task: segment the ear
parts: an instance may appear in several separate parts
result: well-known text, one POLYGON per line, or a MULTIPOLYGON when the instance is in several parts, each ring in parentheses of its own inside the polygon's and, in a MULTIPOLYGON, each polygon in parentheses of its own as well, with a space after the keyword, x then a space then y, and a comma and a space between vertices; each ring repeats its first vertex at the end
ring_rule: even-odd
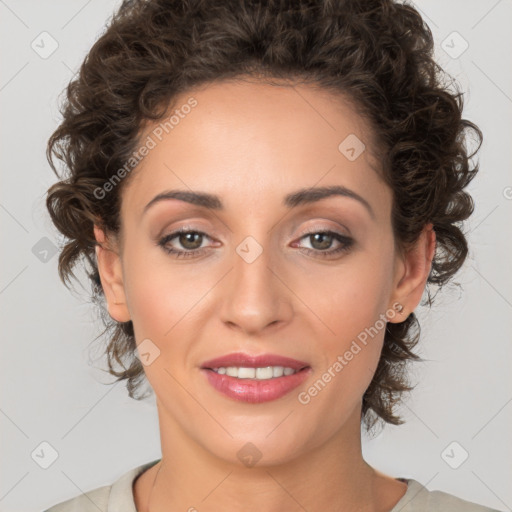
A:
POLYGON ((126 322, 130 320, 130 315, 127 306, 123 280, 123 276, 120 256, 105 235, 104 231, 94 224, 94 233, 97 243, 95 248, 96 254, 96 258, 102 286, 106 299, 109 315, 115 320, 119 322, 126 322))
MULTIPOLYGON (((433 224, 429 223, 424 228, 419 238, 413 247, 408 250, 404 256, 397 256, 397 264, 395 267, 395 280, 391 300, 391 304, 400 303, 403 307, 401 314, 397 314, 388 320, 391 322, 402 322, 417 306, 421 300, 431 268, 432 260, 435 254, 436 242, 436 236, 433 228, 433 224)), ((396 309, 392 305, 391 309, 396 309)))

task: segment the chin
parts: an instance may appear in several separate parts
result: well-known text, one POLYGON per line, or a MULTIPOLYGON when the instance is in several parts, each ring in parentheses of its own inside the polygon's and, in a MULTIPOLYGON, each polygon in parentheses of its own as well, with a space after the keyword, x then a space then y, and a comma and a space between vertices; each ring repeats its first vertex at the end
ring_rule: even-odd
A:
POLYGON ((300 440, 289 439, 286 445, 283 438, 276 436, 276 439, 271 441, 265 435, 257 436, 252 436, 246 434, 235 439, 225 439, 223 443, 211 443, 209 439, 205 447, 212 455, 222 460, 231 465, 236 465, 241 468, 268 467, 283 465, 291 462, 299 456, 303 447, 300 440))

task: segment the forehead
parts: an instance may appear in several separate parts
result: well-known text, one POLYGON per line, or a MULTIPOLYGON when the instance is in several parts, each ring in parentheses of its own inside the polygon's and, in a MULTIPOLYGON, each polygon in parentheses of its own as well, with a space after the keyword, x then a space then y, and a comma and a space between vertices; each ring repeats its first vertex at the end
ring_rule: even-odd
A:
POLYGON ((378 164, 373 154, 374 146, 372 133, 367 124, 344 96, 332 93, 311 85, 272 85, 264 82, 233 80, 213 83, 194 88, 177 96, 163 119, 144 123, 139 142, 151 147, 132 174, 123 195, 123 207, 141 213, 149 200, 166 189, 198 190, 211 192, 222 197, 226 207, 241 205, 257 207, 261 202, 275 196, 281 205, 283 195, 298 188, 341 184, 362 194, 382 196, 384 185, 379 176, 378 164))

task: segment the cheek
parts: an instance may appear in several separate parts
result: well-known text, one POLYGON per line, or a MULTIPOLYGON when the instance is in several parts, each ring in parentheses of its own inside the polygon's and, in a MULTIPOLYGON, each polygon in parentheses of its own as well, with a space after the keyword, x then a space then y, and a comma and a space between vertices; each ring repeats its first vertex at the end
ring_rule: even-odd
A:
POLYGON ((336 273, 331 269, 303 278, 303 287, 310 286, 312 282, 316 282, 315 293, 309 293, 308 305, 313 313, 320 321, 315 320, 319 353, 322 355, 318 373, 320 380, 318 393, 324 385, 331 390, 325 394, 326 403, 332 399, 326 395, 336 394, 336 401, 342 396, 345 403, 360 399, 371 381, 379 361, 387 323, 386 317, 387 303, 390 291, 391 259, 380 255, 378 250, 362 253, 341 265, 336 273))
POLYGON ((189 265, 184 262, 177 263, 160 248, 150 247, 131 247, 127 245, 125 249, 125 263, 124 267, 125 283, 125 291, 129 309, 136 333, 143 337, 153 337, 162 340, 171 335, 173 326, 192 309, 205 293, 208 277, 192 270, 193 265, 189 265))
POLYGON ((344 423, 352 412, 361 406, 362 397, 373 379, 380 357, 386 326, 386 321, 383 313, 378 312, 377 301, 372 301, 365 297, 355 296, 346 301, 337 300, 338 312, 328 320, 335 334, 317 338, 320 343, 318 348, 322 358, 310 386, 298 397, 301 404, 312 405, 311 411, 315 411, 326 419, 331 427, 344 423))
POLYGON ((134 257, 125 264, 126 275, 125 290, 136 341, 141 361, 144 353, 149 353, 148 364, 144 364, 144 371, 150 384, 158 396, 169 393, 174 397, 179 396, 180 388, 169 374, 175 375, 184 370, 190 343, 190 328, 188 323, 195 310, 194 305, 198 303, 204 294, 203 287, 198 282, 187 279, 161 262, 151 262, 141 256, 140 258, 134 257))
MULTIPOLYGON (((306 302, 311 312, 321 322, 315 321, 323 331, 323 335, 319 338, 326 340, 328 346, 341 349, 352 339, 356 338, 365 328, 371 328, 386 310, 390 289, 390 279, 391 271, 388 267, 388 263, 381 259, 361 254, 345 262, 336 269, 314 269, 303 275, 296 284, 297 294, 306 298, 306 302)), ((377 326, 382 327, 382 321, 377 326)))
POLYGON ((162 337, 172 326, 174 322, 174 311, 176 310, 177 298, 180 292, 175 282, 172 288, 166 281, 165 277, 159 274, 158 276, 147 267, 134 265, 132 269, 128 270, 130 277, 125 285, 126 294, 131 317, 135 328, 137 341, 139 337, 162 337))

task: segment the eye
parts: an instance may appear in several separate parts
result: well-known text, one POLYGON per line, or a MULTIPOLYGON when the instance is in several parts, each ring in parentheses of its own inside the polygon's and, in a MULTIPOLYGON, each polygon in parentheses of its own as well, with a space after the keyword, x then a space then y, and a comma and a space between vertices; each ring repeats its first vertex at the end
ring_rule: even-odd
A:
MULTIPOLYGON (((189 258, 198 257, 206 252, 207 247, 202 247, 205 238, 210 238, 203 232, 183 227, 159 239, 158 244, 166 253, 170 254, 177 258, 189 258), (182 249, 176 247, 176 243, 180 245, 182 249), (171 243, 176 238, 175 245, 171 243)), ((349 251, 354 243, 353 239, 336 232, 327 230, 325 231, 313 231, 302 236, 300 240, 305 239, 309 241, 311 248, 307 247, 299 247, 300 251, 310 255, 324 257, 331 257, 349 251), (331 250, 332 244, 337 244, 337 247, 331 250)))
POLYGON ((328 231, 313 231, 308 233, 301 237, 301 240, 304 239, 308 240, 312 248, 304 247, 300 248, 302 252, 304 252, 309 255, 324 257, 329 257, 349 251, 352 247, 355 241, 351 238, 336 232, 327 230, 328 231), (331 250, 333 243, 337 244, 338 246, 331 250))
POLYGON ((205 233, 187 228, 180 228, 180 229, 163 237, 158 241, 158 245, 169 254, 173 254, 177 258, 184 258, 197 257, 205 252, 206 248, 201 247, 205 237, 209 238, 205 233), (175 239, 184 249, 184 250, 175 247, 169 244, 175 239))

